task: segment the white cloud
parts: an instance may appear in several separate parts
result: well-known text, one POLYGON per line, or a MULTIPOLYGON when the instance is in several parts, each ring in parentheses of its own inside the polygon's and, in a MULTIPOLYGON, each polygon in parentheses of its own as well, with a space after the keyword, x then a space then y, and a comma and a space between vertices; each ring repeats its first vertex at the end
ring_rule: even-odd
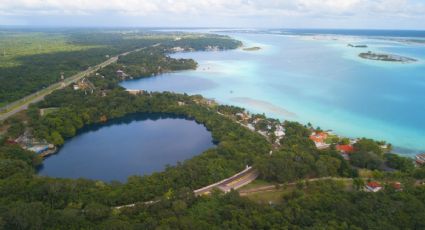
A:
POLYGON ((425 3, 418 0, 0 0, 0 16, 6 17, 12 15, 18 17, 55 16, 92 15, 105 14, 127 16, 155 17, 168 19, 172 17, 189 20, 193 17, 202 18, 206 21, 221 18, 240 18, 244 20, 249 20, 275 21, 281 19, 294 20, 298 18, 322 18, 345 17, 354 20, 368 18, 372 19, 386 17, 425 18, 425 3))

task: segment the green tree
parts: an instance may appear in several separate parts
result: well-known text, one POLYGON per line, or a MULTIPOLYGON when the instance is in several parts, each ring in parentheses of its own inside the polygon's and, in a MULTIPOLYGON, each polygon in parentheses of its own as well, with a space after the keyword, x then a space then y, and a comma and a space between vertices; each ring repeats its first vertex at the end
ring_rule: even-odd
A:
POLYGON ((58 131, 54 131, 51 135, 50 137, 50 141, 55 145, 59 146, 64 144, 64 140, 63 138, 58 131))
POLYGON ((110 214, 110 208, 104 205, 97 203, 91 203, 87 205, 86 205, 84 209, 84 214, 88 220, 93 221, 99 221, 108 218, 110 214))
POLYGON ((358 191, 362 189, 365 185, 365 183, 363 179, 361 178, 354 178, 353 181, 353 185, 354 189, 358 191))

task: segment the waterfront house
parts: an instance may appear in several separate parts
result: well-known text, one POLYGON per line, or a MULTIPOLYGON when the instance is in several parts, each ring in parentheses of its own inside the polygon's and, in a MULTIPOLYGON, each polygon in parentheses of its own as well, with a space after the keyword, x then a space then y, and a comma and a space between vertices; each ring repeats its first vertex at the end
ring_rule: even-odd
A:
POLYGON ((119 70, 116 72, 117 76, 118 77, 122 79, 126 78, 128 76, 123 70, 119 70))
POLYGON ((354 147, 351 145, 336 145, 336 150, 340 152, 340 153, 343 157, 345 160, 349 160, 350 159, 349 155, 354 152, 354 147))
POLYGON ((49 149, 49 145, 47 144, 45 145, 36 145, 28 148, 27 150, 34 152, 38 154, 40 154, 48 150, 49 149))
POLYGON ((425 153, 420 154, 416 155, 416 163, 419 165, 424 165, 425 163, 425 153))
POLYGON ((367 184, 365 187, 365 191, 370 192, 377 192, 381 190, 382 190, 383 187, 382 186, 379 182, 373 181, 368 183, 367 184))

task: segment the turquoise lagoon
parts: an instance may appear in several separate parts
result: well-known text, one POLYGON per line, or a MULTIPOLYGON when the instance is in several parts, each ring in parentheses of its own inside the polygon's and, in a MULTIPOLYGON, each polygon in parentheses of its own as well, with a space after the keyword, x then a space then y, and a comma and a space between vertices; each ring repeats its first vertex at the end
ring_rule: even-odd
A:
POLYGON ((199 52, 172 54, 177 58, 192 58, 199 62, 198 70, 170 73, 151 78, 127 81, 122 83, 123 87, 130 89, 141 89, 151 91, 169 91, 192 94, 201 94, 208 98, 212 98, 221 103, 242 106, 255 113, 261 113, 284 120, 294 120, 304 123, 309 122, 324 129, 330 129, 341 135, 351 137, 366 137, 391 142, 399 153, 412 155, 425 150, 425 44, 416 44, 381 38, 374 38, 330 35, 324 36, 303 36, 268 34, 233 33, 229 35, 243 41, 246 46, 259 46, 263 48, 259 51, 245 51, 241 49, 221 52, 199 52), (418 62, 410 64, 378 62, 359 58, 358 53, 370 51, 390 53, 415 58, 418 62), (369 45, 364 49, 347 47, 348 43, 369 45))

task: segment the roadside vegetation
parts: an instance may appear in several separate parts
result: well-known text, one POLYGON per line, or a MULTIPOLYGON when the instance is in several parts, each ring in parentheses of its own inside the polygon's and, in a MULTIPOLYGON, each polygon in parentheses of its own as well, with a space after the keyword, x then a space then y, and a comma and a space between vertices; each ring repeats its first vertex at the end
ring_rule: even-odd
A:
POLYGON ((59 32, 53 32, 48 30, 39 32, 3 31, 0 35, 0 83, 0 107, 44 88, 61 80, 62 75, 67 78, 104 61, 115 55, 160 43, 168 47, 180 46, 184 49, 197 50, 204 50, 215 49, 219 50, 237 48, 241 43, 226 36, 212 35, 177 34, 158 33, 146 31, 125 32, 111 31, 66 30, 59 32))

